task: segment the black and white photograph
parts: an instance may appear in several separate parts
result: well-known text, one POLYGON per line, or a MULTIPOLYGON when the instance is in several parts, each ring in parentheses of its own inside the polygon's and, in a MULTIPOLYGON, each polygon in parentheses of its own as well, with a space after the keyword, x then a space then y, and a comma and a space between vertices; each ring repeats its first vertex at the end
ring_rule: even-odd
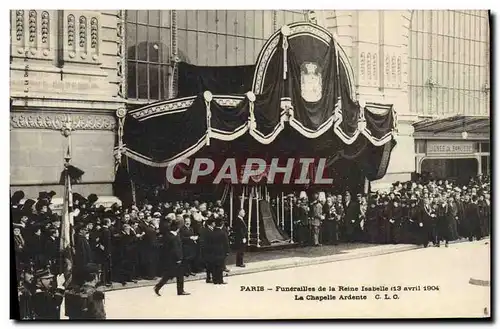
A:
POLYGON ((492 13, 485 9, 426 9, 404 10, 290 9, 214 10, 142 9, 11 9, 9 80, 10 107, 9 182, 10 202, 9 245, 10 319, 19 321, 60 320, 229 320, 378 319, 492 319, 491 298, 492 175, 491 64, 492 13))

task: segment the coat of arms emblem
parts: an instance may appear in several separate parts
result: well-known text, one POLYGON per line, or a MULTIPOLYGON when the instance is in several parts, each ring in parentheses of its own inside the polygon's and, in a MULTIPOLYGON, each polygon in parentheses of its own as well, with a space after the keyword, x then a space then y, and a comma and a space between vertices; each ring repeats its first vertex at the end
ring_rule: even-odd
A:
POLYGON ((301 95, 304 100, 308 102, 315 102, 319 101, 322 97, 322 81, 321 68, 315 63, 307 62, 302 65, 301 70, 301 95))

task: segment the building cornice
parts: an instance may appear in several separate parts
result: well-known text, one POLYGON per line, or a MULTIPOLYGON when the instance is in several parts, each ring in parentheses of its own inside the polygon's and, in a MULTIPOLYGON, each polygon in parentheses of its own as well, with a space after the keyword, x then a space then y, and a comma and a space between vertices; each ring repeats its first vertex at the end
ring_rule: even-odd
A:
POLYGON ((115 131, 117 126, 116 119, 115 117, 109 114, 107 115, 103 114, 99 115, 87 113, 63 113, 44 111, 40 112, 26 111, 14 111, 10 113, 11 118, 10 123, 11 128, 58 130, 60 131, 64 128, 68 128, 68 125, 73 131, 84 130, 94 130, 115 131))

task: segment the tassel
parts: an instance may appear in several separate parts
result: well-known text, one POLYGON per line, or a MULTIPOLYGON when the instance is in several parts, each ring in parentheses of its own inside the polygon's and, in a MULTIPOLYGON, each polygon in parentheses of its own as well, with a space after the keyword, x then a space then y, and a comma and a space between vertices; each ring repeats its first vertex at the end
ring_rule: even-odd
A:
POLYGON ((255 94, 251 91, 250 91, 246 93, 246 95, 249 101, 249 129, 252 131, 256 129, 256 122, 254 112, 254 103, 256 99, 256 98, 255 94))
POLYGON ((205 91, 203 95, 204 95, 205 102, 207 113, 206 112, 207 120, 207 126, 206 145, 208 146, 210 145, 211 125, 211 117, 210 104, 213 98, 213 96, 211 92, 209 91, 205 91))
POLYGON ((115 173, 117 172, 121 162, 123 150, 123 141, 124 127, 124 123, 127 111, 126 108, 120 108, 116 110, 116 115, 118 119, 118 148, 116 156, 116 160, 115 173))
POLYGON ((363 100, 359 102, 360 110, 358 122, 358 130, 361 131, 365 130, 366 128, 366 121, 364 113, 366 104, 363 100))
POLYGON ((393 106, 392 110, 393 118, 393 136, 395 137, 398 133, 398 122, 397 113, 393 106))
POLYGON ((282 44, 283 52, 283 79, 286 80, 287 78, 287 69, 288 71, 287 62, 287 54, 288 48, 289 46, 287 37, 291 34, 291 32, 290 28, 286 25, 284 25, 281 30, 281 31, 283 38, 282 44))

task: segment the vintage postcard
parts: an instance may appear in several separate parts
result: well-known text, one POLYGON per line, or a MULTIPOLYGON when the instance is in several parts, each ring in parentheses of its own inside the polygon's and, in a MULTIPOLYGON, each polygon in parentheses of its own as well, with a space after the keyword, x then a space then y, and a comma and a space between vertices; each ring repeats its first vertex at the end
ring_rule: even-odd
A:
POLYGON ((11 318, 19 320, 192 319, 397 319, 462 318, 491 319, 491 227, 490 12, 486 10, 86 10, 15 9, 10 11, 10 196, 12 265, 11 282, 18 301, 11 304, 11 318))

